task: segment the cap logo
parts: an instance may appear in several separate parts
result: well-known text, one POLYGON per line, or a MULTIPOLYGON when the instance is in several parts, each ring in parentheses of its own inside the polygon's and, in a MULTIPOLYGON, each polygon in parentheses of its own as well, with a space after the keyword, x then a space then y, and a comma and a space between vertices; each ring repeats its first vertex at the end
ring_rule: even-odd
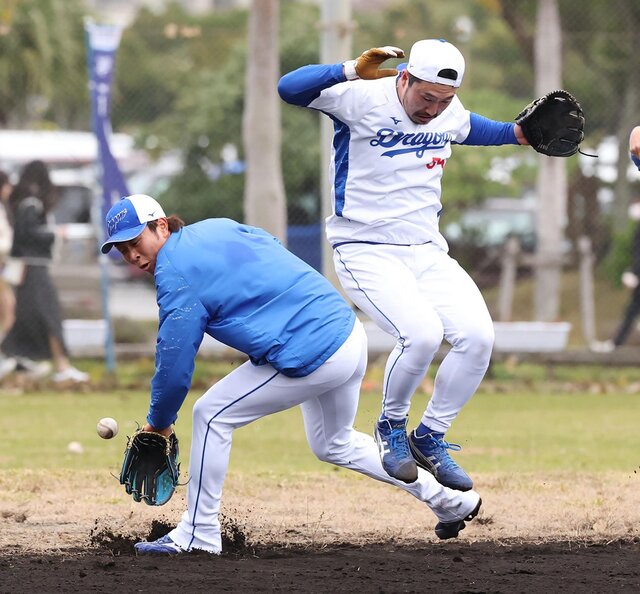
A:
POLYGON ((111 236, 116 232, 118 223, 123 220, 126 216, 128 211, 125 207, 107 221, 107 227, 109 236, 111 236))

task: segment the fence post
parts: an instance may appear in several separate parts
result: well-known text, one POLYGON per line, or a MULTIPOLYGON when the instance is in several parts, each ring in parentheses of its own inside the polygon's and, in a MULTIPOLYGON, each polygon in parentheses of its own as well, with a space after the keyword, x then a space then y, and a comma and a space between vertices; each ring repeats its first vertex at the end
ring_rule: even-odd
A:
POLYGON ((593 271, 594 260, 591 239, 586 236, 580 236, 578 240, 578 249, 580 257, 580 294, 582 325, 582 329, 583 337, 587 345, 591 344, 595 339, 595 315, 594 294, 593 271))
POLYGON ((501 269, 499 291, 499 298, 498 311, 499 321, 510 321, 512 316, 512 308, 517 272, 517 266, 520 249, 520 244, 517 237, 512 236, 507 239, 505 244, 501 260, 501 269))

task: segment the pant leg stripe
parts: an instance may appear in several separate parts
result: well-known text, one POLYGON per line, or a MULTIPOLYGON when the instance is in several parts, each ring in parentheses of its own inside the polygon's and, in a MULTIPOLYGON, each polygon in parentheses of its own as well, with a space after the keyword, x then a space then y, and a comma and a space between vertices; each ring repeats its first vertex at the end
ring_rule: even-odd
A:
POLYGON ((387 377, 387 382, 383 389, 383 394, 382 407, 384 408, 386 401, 386 397, 388 389, 388 385, 390 381, 391 375, 399 359, 402 355, 405 349, 404 346, 404 338, 397 327, 380 309, 369 297, 364 289, 362 288, 352 272, 351 272, 342 258, 341 254, 339 249, 335 248, 335 250, 339 257, 339 259, 347 273, 349 274, 355 283, 358 289, 378 312, 383 316, 396 331, 398 335, 398 339, 403 345, 399 354, 392 366, 387 377))
POLYGON ((261 384, 236 399, 222 408, 209 419, 202 449, 200 469, 200 474, 198 488, 193 515, 193 527, 191 539, 187 548, 190 549, 195 538, 196 524, 196 518, 202 485, 202 474, 209 430, 212 421, 221 414, 235 404, 254 393, 267 384, 281 373, 277 371, 277 372, 261 384))

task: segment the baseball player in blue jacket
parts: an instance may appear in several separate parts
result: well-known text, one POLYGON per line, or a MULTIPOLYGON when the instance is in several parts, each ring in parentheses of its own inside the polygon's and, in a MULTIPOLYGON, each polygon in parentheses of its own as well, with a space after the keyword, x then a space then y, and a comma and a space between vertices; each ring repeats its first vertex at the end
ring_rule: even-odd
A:
POLYGON ((186 226, 175 216, 167 217, 158 203, 147 195, 132 195, 113 205, 107 216, 108 239, 101 248, 105 254, 115 245, 127 262, 155 276, 159 314, 155 375, 151 383, 151 399, 145 430, 170 435, 190 386, 197 352, 205 334, 248 355, 249 360, 207 390, 194 405, 186 511, 177 527, 160 540, 135 544, 138 553, 174 554, 199 549, 218 554, 221 550, 219 512, 222 487, 228 464, 233 430, 269 414, 301 405, 308 443, 319 458, 402 488, 429 506, 437 517, 436 534, 441 538, 453 538, 478 513, 481 502, 476 491, 459 492, 440 485, 429 472, 421 471, 410 485, 393 478, 383 470, 374 439, 353 429, 367 355, 365 331, 349 306, 325 278, 287 250, 266 231, 225 219, 209 219, 186 226))
POLYGON ((286 102, 315 109, 330 116, 334 124, 331 176, 334 212, 326 221, 326 234, 333 248, 336 273, 348 297, 382 329, 398 340, 387 362, 383 386, 382 411, 374 430, 384 468, 392 476, 411 483, 418 474, 417 465, 432 472, 440 483, 459 490, 472 489, 472 480, 447 452, 460 446, 446 442, 445 435, 455 417, 477 389, 487 369, 494 340, 493 324, 481 293, 467 273, 448 254, 448 245, 438 229, 441 204, 441 179, 454 144, 481 145, 528 144, 518 124, 494 121, 466 110, 456 94, 464 76, 465 62, 459 50, 445 40, 429 39, 414 43, 405 69, 377 68, 386 59, 405 57, 402 49, 391 47, 374 48, 363 53, 358 59, 331 65, 307 65, 280 78, 279 93, 286 102), (444 337, 452 347, 437 371, 433 393, 419 426, 407 437, 406 426, 411 397, 420 384, 444 337))

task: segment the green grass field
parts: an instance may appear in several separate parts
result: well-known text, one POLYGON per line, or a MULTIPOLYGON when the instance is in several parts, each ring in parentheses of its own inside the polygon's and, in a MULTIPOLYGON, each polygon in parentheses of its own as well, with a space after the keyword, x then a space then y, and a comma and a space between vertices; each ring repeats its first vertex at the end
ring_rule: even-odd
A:
MULTIPOLYGON (((462 412, 448 435, 448 440, 462 444, 463 450, 455 456, 469 472, 616 471, 635 472, 640 466, 640 437, 637 427, 640 416, 640 392, 634 388, 640 373, 632 370, 557 369, 551 382, 542 367, 526 366, 513 370, 501 366, 492 370, 492 375, 462 412)), ((139 387, 83 393, 51 392, 0 392, 0 469, 90 469, 118 473, 127 436, 135 430, 136 422, 144 423, 149 393, 139 387), (98 438, 95 429, 97 421, 103 416, 112 416, 120 422, 120 435, 109 441, 98 438), (85 450, 82 454, 69 453, 67 446, 72 441, 80 442, 85 450)), ((315 459, 306 444, 300 411, 296 408, 261 420, 237 431, 235 435, 230 471, 278 477, 302 473, 333 472, 334 468, 315 459)), ((375 369, 361 398, 356 428, 369 434, 378 411, 379 400, 375 369)), ((181 441, 183 462, 188 460, 192 403, 201 392, 199 388, 193 390, 183 407, 176 429, 181 441)), ((409 426, 418 422, 427 400, 426 393, 416 393, 409 426)), ((225 367, 216 366, 215 375, 220 375, 225 367)))

